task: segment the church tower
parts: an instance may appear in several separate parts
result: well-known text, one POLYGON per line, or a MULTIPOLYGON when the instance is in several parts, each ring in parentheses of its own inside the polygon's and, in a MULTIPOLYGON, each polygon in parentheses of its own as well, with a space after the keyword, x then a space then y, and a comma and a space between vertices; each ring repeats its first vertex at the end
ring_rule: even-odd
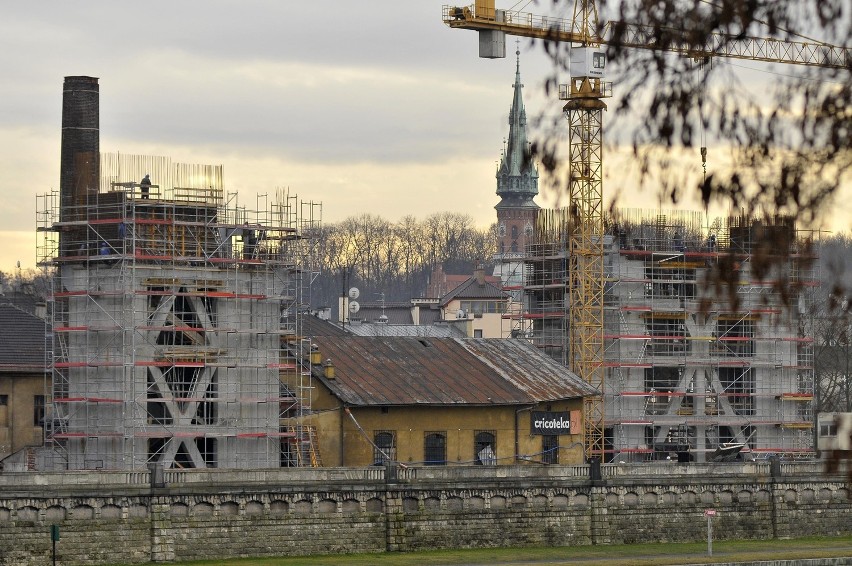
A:
POLYGON ((527 138, 527 120, 523 102, 519 66, 519 49, 516 53, 516 71, 513 100, 509 116, 509 138, 496 175, 497 181, 497 195, 502 198, 497 205, 498 239, 497 243, 498 257, 503 262, 522 257, 525 247, 532 235, 539 206, 532 200, 538 193, 538 171, 531 159, 529 145, 527 138))

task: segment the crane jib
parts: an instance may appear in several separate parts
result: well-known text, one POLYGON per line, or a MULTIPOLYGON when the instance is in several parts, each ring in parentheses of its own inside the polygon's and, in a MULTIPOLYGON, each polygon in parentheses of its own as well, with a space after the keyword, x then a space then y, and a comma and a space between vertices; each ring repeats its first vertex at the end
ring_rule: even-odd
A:
POLYGON ((479 17, 469 8, 444 6, 444 23, 453 28, 501 32, 511 35, 544 39, 559 42, 613 45, 632 48, 673 52, 696 58, 720 57, 829 68, 852 69, 852 48, 816 42, 800 42, 781 39, 731 35, 716 33, 710 35, 705 42, 698 44, 686 40, 679 30, 612 21, 605 24, 599 37, 590 38, 579 29, 580 25, 576 21, 497 9, 494 18, 479 17))

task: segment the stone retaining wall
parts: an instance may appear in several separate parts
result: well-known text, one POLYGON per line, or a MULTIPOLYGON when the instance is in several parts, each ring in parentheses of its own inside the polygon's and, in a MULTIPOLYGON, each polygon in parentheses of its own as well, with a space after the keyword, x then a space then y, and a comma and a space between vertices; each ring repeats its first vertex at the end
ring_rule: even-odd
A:
POLYGON ((827 476, 813 467, 789 468, 772 476, 767 469, 734 465, 700 474, 687 467, 613 469, 604 466, 604 480, 590 481, 586 467, 451 468, 294 470, 166 472, 166 487, 150 487, 147 474, 88 473, 58 474, 0 474, 0 564, 51 564, 50 524, 60 526, 56 563, 63 565, 146 562, 246 556, 264 556, 534 545, 559 546, 620 543, 700 541, 706 539, 705 509, 716 509, 715 539, 766 539, 795 536, 851 534, 849 489, 842 476, 827 476))

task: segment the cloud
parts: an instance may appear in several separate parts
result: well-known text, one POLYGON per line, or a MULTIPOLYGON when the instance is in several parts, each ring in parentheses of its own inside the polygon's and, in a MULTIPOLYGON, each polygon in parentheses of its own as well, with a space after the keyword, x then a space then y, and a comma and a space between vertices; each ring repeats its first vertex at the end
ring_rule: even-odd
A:
MULTIPOLYGON (((505 136, 515 70, 514 43, 509 40, 507 60, 478 60, 476 33, 450 30, 441 22, 441 3, 368 0, 360 2, 272 2, 261 0, 150 0, 144 4, 97 0, 79 4, 58 0, 9 3, 0 22, 0 159, 0 184, 4 197, 0 219, 16 246, 35 240, 36 196, 58 186, 62 79, 69 74, 100 77, 101 151, 170 156, 177 162, 224 164, 226 186, 251 205, 257 195, 287 185, 303 199, 321 201, 327 222, 368 211, 394 219, 446 210, 471 214, 482 227, 495 219, 494 171, 505 136)), ((561 102, 542 92, 542 82, 552 71, 548 56, 525 40, 520 43, 525 102, 530 121, 543 109, 562 125, 561 102)), ((606 156, 605 195, 630 192, 630 158, 606 156)), ((619 143, 635 120, 618 119, 610 111, 606 117, 608 143, 619 143)), ((26 268, 35 264, 19 251, 0 251, 0 270, 20 259, 26 268)))

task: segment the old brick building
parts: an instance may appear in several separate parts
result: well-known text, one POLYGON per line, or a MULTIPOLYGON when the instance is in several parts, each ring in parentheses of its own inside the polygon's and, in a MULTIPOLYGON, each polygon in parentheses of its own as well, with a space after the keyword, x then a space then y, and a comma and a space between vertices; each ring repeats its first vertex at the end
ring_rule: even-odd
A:
POLYGON ((323 363, 314 365, 313 413, 305 418, 305 423, 316 427, 323 466, 364 466, 389 460, 414 465, 484 464, 505 465, 521 462, 556 463, 582 463, 582 399, 593 390, 575 375, 524 341, 511 340, 393 337, 368 338, 352 336, 332 335, 314 337, 323 363))
POLYGON ((42 445, 46 406, 45 388, 46 368, 44 347, 47 328, 45 321, 8 302, 0 302, 0 460, 29 447, 42 445))

